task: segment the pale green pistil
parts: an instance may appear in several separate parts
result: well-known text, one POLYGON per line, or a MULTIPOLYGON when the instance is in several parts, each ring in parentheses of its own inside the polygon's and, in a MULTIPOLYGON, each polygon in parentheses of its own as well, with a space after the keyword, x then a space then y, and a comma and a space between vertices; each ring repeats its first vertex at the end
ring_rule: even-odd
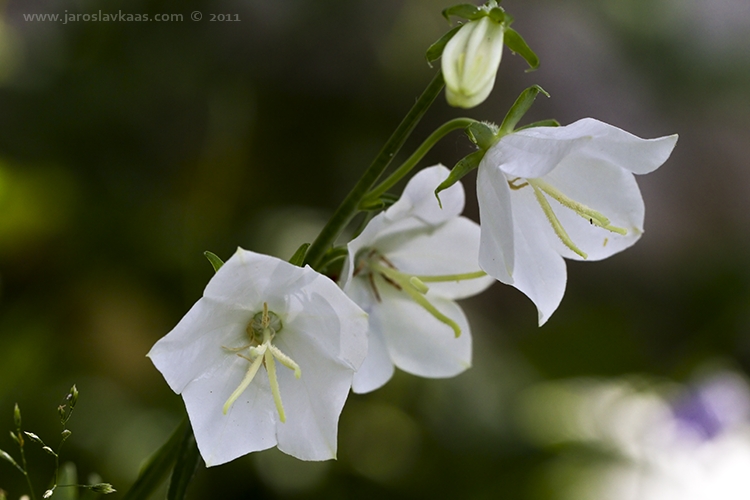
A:
POLYGON ((458 281, 486 276, 486 272, 480 271, 461 274, 420 276, 411 275, 399 271, 386 257, 374 250, 370 250, 359 261, 355 276, 367 268, 367 275, 376 298, 380 302, 380 296, 374 278, 375 274, 381 276, 385 282, 406 293, 413 300, 427 311, 434 317, 451 328, 456 337, 460 336, 461 330, 457 323, 439 311, 425 296, 429 289, 425 282, 445 282, 458 281))
POLYGON ((248 350, 249 356, 238 352, 237 355, 249 361, 250 365, 242 381, 222 407, 225 415, 233 404, 247 388, 251 384, 261 365, 265 365, 276 408, 281 422, 285 422, 286 418, 279 388, 275 361, 278 360, 281 364, 294 371, 296 379, 301 377, 301 371, 298 364, 272 344, 272 340, 282 328, 282 323, 279 317, 274 313, 269 311, 267 303, 264 303, 262 312, 256 313, 248 325, 247 332, 251 340, 251 344, 236 348, 224 348, 231 351, 241 351, 248 350))
POLYGON ((569 236, 555 214, 547 198, 549 196, 568 209, 572 210, 591 224, 621 235, 627 235, 627 230, 610 224, 610 220, 601 213, 585 205, 570 198, 556 188, 540 178, 529 178, 520 183, 520 177, 507 181, 512 190, 518 190, 530 185, 536 199, 556 234, 568 248, 583 258, 587 259, 587 254, 578 248, 569 236))

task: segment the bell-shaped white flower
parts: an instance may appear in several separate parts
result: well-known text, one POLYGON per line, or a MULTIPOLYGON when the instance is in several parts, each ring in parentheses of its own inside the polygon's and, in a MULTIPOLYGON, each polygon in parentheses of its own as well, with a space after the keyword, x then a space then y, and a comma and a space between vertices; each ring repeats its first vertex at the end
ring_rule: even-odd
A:
POLYGON ((580 260, 601 260, 635 244, 643 232, 644 204, 633 174, 646 174, 656 169, 667 160, 677 141, 677 135, 645 140, 603 122, 588 118, 562 127, 540 127, 524 129, 504 136, 488 150, 479 166, 477 188, 482 229, 479 261, 483 270, 500 281, 515 286, 530 298, 538 308, 541 326, 558 307, 564 293, 567 276, 563 257, 580 260))
POLYGON ((455 300, 477 294, 492 284, 493 280, 480 270, 477 258, 479 247, 479 225, 460 215, 464 204, 464 189, 459 182, 441 193, 442 210, 433 191, 450 173, 444 166, 434 166, 420 171, 409 181, 399 201, 372 219, 360 235, 349 243, 347 260, 342 271, 342 289, 369 314, 369 348, 367 358, 354 376, 353 391, 360 393, 369 392, 385 384, 394 373, 394 365, 405 371, 420 376, 437 378, 454 376, 471 366, 471 336, 467 319, 455 300))
POLYGON ((209 282, 202 297, 171 332, 157 342, 148 354, 171 388, 183 397, 200 452, 208 466, 219 465, 251 452, 277 446, 282 451, 303 460, 324 460, 336 457, 338 419, 351 386, 353 374, 361 365, 367 350, 367 315, 330 280, 308 267, 301 268, 273 257, 238 249, 209 282))
POLYGON ((487 16, 483 16, 478 19, 466 22, 447 43, 442 54, 441 66, 446 86, 446 99, 450 105, 463 108, 472 108, 483 102, 492 91, 501 59, 506 25, 487 16))

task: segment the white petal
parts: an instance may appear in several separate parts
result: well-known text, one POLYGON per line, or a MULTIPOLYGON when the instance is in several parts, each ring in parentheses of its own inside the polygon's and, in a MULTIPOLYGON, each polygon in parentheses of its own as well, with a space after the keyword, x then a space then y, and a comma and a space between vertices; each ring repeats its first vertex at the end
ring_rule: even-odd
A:
POLYGON ((642 139, 616 127, 590 118, 586 118, 566 126, 558 127, 538 127, 522 130, 505 136, 489 150, 486 156, 491 164, 498 166, 509 175, 527 178, 540 177, 546 175, 571 154, 604 161, 638 174, 650 173, 664 163, 671 153, 677 140, 676 135, 652 139, 642 139))
POLYGON ((399 200, 385 211, 385 217, 392 222, 409 217, 415 217, 431 225, 437 225, 459 215, 464 208, 465 196, 463 185, 459 182, 439 193, 442 209, 434 193, 435 189, 447 178, 450 172, 447 168, 441 165, 423 168, 409 180, 399 200))
POLYGON ((252 252, 239 248, 224 264, 215 274, 209 282, 204 292, 204 296, 226 304, 235 304, 240 307, 255 311, 262 307, 266 288, 271 282, 271 277, 277 269, 280 259, 252 252))
POLYGON ((231 394, 239 385, 249 366, 249 361, 233 354, 225 356, 221 363, 215 365, 201 377, 190 383, 182 393, 198 447, 207 466, 219 465, 251 452, 269 448, 277 444, 275 430, 278 419, 265 370, 261 368, 252 383, 235 402, 225 416, 222 407, 231 394))
MULTIPOLYGON (((481 271, 478 260, 480 235, 480 226, 466 217, 455 217, 432 231, 420 231, 409 237, 404 237, 402 241, 394 241, 392 245, 384 242, 377 248, 402 272, 414 275, 436 276, 471 273, 481 271)), ((455 299, 463 298, 478 294, 490 286, 496 280, 488 275, 480 278, 448 282, 430 282, 426 283, 432 293, 446 298, 455 299)))
POLYGON ((500 169, 511 177, 531 178, 543 176, 553 169, 566 157, 592 140, 590 136, 580 136, 576 130, 570 130, 566 127, 534 127, 509 134, 503 137, 489 149, 482 160, 482 164, 490 165, 500 169))
POLYGON ((565 127, 570 131, 583 136, 587 135, 593 138, 578 153, 592 159, 598 159, 637 174, 644 174, 654 171, 667 160, 676 144, 678 138, 677 134, 651 139, 643 139, 619 128, 591 118, 584 118, 565 127))
POLYGON ((278 335, 277 347, 285 354, 292 358, 300 367, 302 374, 299 379, 295 378, 293 371, 277 363, 277 372, 281 397, 285 408, 286 422, 277 424, 276 430, 279 450, 303 460, 324 460, 336 458, 338 419, 351 387, 353 372, 349 366, 332 357, 330 353, 323 350, 324 346, 301 341, 289 331, 289 335, 278 335))
POLYGON ((286 409, 287 421, 278 425, 277 432, 280 450, 303 460, 324 460, 336 457, 336 440, 338 419, 352 383, 353 372, 360 367, 367 353, 367 314, 353 302, 329 279, 306 267, 305 274, 312 273, 316 278, 297 292, 291 294, 287 306, 286 325, 276 337, 276 345, 299 365, 303 376, 296 380, 292 371, 279 368, 278 373, 281 395, 286 409))
MULTIPOLYGON (((643 232, 644 212, 644 203, 635 179, 632 173, 602 161, 587 159, 578 159, 574 156, 562 163, 543 179, 572 199, 598 211, 609 219, 612 226, 627 229, 627 234, 623 235, 598 227, 569 209, 550 199, 550 203, 559 220, 575 245, 587 254, 587 260, 593 261, 606 258, 631 246, 638 240, 643 232)), ((548 237, 558 253, 568 258, 583 260, 580 256, 572 251, 555 236, 551 226, 547 224, 548 237)))
POLYGON ((535 304, 538 310, 540 326, 546 322, 559 305, 564 294, 567 278, 565 262, 551 243, 550 238, 558 238, 549 227, 549 223, 540 208, 531 189, 527 187, 512 192, 515 251, 514 286, 528 296, 535 304))
POLYGON ((481 228, 479 255, 479 263, 482 269, 497 280, 507 284, 513 284, 514 260, 514 232, 510 190, 504 173, 498 168, 487 162, 486 155, 480 164, 477 179, 477 196, 479 205, 481 228))
POLYGON ((418 376, 434 378, 450 377, 462 372, 471 366, 471 334, 467 320, 461 308, 452 300, 427 294, 428 300, 440 311, 458 324, 462 333, 457 339, 452 329, 434 317, 404 293, 397 290, 380 279, 377 279, 382 301, 370 314, 370 329, 383 334, 392 360, 397 367, 407 372, 418 376))
MULTIPOLYGON (((368 349, 366 358, 358 370, 354 375, 352 389, 356 393, 366 393, 381 387, 390 379, 394 371, 394 366, 387 351, 382 333, 373 331, 368 329, 368 349)), ((371 289, 369 279, 363 276, 359 276, 349 282, 345 291, 349 297, 369 314, 380 305, 371 289)))
POLYGON ((393 362, 391 361, 384 336, 380 330, 370 330, 368 338, 368 351, 367 356, 361 367, 354 375, 352 387, 353 392, 360 394, 370 392, 383 386, 392 377, 395 370, 393 362))
MULTIPOLYGON (((319 349, 340 364, 354 371, 363 363, 367 350, 367 314, 358 306, 331 280, 308 267, 301 270, 307 274, 312 273, 316 278, 305 287, 289 293, 286 312, 284 317, 287 327, 296 332, 295 337, 304 338, 303 343, 318 345, 319 349)), ((293 342, 287 337, 286 343, 293 342)))
POLYGON ((382 253, 386 251, 380 247, 391 245, 388 241, 398 243, 404 241, 407 234, 422 231, 429 231, 431 226, 436 226, 459 215, 464 208, 465 194, 461 182, 457 183, 440 193, 443 208, 441 209, 433 191, 449 174, 449 170, 441 165, 423 169, 410 179, 400 199, 386 211, 379 214, 370 221, 360 235, 348 244, 348 257, 343 267, 340 282, 342 288, 346 290, 351 279, 356 264, 354 263, 358 253, 365 248, 378 248, 382 253))
POLYGON ((245 327, 253 317, 252 312, 225 305, 204 297, 200 299, 171 331, 154 345, 147 355, 162 374, 173 392, 180 394, 190 382, 213 370, 215 366, 223 364, 229 352, 221 347, 239 347, 248 343, 245 327))

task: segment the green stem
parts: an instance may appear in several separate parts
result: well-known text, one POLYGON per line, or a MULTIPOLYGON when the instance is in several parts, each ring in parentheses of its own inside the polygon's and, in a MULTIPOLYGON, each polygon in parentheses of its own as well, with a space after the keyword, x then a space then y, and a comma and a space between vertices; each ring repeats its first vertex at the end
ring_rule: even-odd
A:
POLYGON ((366 195, 361 205, 365 205, 369 202, 374 202, 383 194, 392 187, 416 166, 416 165, 437 142, 449 133, 458 129, 465 129, 477 120, 469 118, 457 118, 447 122, 433 132, 407 160, 395 171, 375 188, 366 195))
POLYGON ((351 191, 342 202, 316 239, 309 248, 304 262, 312 267, 317 268, 325 253, 355 215, 362 200, 388 166, 400 149, 421 118, 441 91, 444 85, 442 73, 438 71, 421 95, 351 191))
MULTIPOLYGON (((31 500, 36 500, 36 497, 30 477, 28 473, 28 468, 24 450, 23 444, 19 444, 19 447, 24 475, 28 486, 31 500)), ((22 432, 20 427, 18 427, 17 432, 18 438, 22 440, 21 432, 22 432)))

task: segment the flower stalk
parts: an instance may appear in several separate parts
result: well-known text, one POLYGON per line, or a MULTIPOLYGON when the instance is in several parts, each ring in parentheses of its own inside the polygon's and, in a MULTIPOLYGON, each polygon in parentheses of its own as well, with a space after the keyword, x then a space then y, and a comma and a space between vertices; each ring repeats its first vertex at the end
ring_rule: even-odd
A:
POLYGON ((361 202, 383 173, 427 110, 432 104, 443 88, 444 84, 442 72, 438 71, 429 84, 359 180, 331 217, 318 236, 308 249, 304 262, 317 270, 326 252, 343 230, 357 213, 361 202))

